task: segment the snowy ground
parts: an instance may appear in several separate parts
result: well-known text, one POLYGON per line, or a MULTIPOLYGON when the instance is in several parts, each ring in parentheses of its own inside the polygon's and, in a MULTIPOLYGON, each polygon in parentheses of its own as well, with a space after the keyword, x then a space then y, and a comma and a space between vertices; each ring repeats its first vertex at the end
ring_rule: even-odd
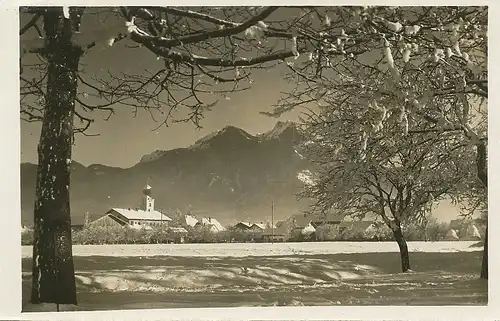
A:
MULTIPOLYGON (((152 308, 310 305, 483 305, 487 303, 487 282, 478 279, 482 252, 482 247, 470 247, 474 242, 410 243, 412 273, 400 273, 400 261, 396 246, 389 243, 309 243, 275 244, 273 250, 269 251, 273 244, 225 244, 148 246, 74 246, 74 252, 79 304, 79 309, 88 310, 152 308)), ((26 305, 29 298, 31 258, 26 254, 23 259, 23 301, 24 311, 32 311, 35 307, 26 305)))
MULTIPOLYGON (((73 245, 73 256, 105 256, 122 257, 159 256, 204 257, 219 257, 274 256, 297 255, 341 254, 352 253, 374 253, 399 252, 396 242, 298 242, 296 243, 226 243, 204 244, 166 244, 102 245, 73 245)), ((476 251, 481 249, 470 247, 478 241, 464 242, 452 241, 448 242, 408 242, 409 250, 413 252, 457 252, 476 251)), ((22 258, 32 257, 32 246, 22 246, 22 258)))

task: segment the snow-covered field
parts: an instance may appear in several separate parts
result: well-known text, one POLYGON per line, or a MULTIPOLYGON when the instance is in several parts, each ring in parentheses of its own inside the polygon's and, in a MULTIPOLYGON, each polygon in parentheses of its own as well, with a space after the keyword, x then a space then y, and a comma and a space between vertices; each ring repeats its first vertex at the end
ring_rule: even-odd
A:
MULTIPOLYGON (((482 247, 470 247, 476 242, 409 242, 410 258, 413 273, 401 273, 400 258, 396 242, 369 243, 365 242, 334 242, 326 243, 232 244, 137 245, 73 246, 79 304, 78 309, 87 310, 198 307, 225 307, 303 305, 483 305, 487 303, 487 282, 478 278, 482 255, 482 247)), ((22 273, 23 283, 23 311, 31 311, 48 308, 28 305, 31 280, 31 247, 23 247, 22 273)))
MULTIPOLYGON (((266 256, 308 255, 331 254, 364 253, 376 253, 399 252, 396 242, 304 242, 300 243, 228 243, 206 244, 144 244, 122 245, 73 245, 73 256, 141 257, 158 256, 203 257, 233 257, 266 256)), ((408 242, 409 252, 465 252, 480 251, 483 247, 471 247, 476 241, 454 241, 449 242, 408 242)), ((32 256, 32 246, 22 246, 22 258, 28 258, 32 256)))

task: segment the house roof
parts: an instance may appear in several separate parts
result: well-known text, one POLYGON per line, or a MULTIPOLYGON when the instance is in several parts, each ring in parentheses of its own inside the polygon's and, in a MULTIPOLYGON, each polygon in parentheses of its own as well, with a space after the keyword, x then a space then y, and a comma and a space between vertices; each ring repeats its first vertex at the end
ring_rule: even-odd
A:
POLYGON ((251 226, 254 227, 254 226, 259 228, 263 230, 266 229, 267 225, 268 224, 260 223, 255 223, 251 226))
POLYGON ((296 228, 303 228, 309 224, 312 220, 311 216, 302 214, 296 214, 298 215, 293 215, 291 218, 293 221, 296 228))
POLYGON ((447 233, 445 237, 443 238, 446 240, 458 240, 459 238, 455 230, 454 229, 450 229, 447 233))
POLYGON ((242 222, 238 222, 235 226, 240 225, 240 224, 247 227, 248 228, 250 228, 252 225, 252 223, 246 222, 240 221, 242 222))
POLYGON ((91 222, 90 221, 90 225, 95 226, 113 226, 118 225, 122 226, 126 224, 127 224, 127 222, 112 214, 108 214, 106 215, 101 217, 91 222))
POLYGON ((187 214, 185 216, 185 220, 187 225, 193 227, 199 222, 197 218, 191 215, 187 214))
POLYGON ((344 216, 336 214, 330 213, 325 215, 319 214, 297 214, 292 216, 291 219, 295 222, 296 228, 302 228, 306 227, 309 223, 313 223, 316 225, 320 225, 324 223, 333 223, 333 222, 337 223, 343 220, 344 216))
POLYGON ((168 221, 172 221, 172 219, 158 211, 155 210, 151 211, 140 210, 134 209, 112 208, 107 214, 114 212, 118 213, 130 220, 147 220, 168 221))
POLYGON ((217 231, 224 231, 225 229, 219 221, 214 218, 202 218, 201 220, 201 224, 204 225, 210 225, 214 226, 217 231))
POLYGON ((263 236, 270 236, 274 235, 283 236, 287 234, 287 232, 285 228, 283 227, 278 227, 280 228, 276 228, 275 227, 274 232, 272 228, 265 229, 262 233, 263 236))

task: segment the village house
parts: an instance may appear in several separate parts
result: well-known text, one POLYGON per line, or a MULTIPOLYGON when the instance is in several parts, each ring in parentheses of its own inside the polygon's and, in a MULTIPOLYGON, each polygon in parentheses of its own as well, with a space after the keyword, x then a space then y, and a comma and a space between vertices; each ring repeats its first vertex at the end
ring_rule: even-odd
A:
POLYGON ((246 222, 241 221, 236 224, 235 224, 234 228, 238 230, 245 231, 250 230, 252 226, 252 223, 246 222))
POLYGON ((262 241, 265 242, 284 242, 287 240, 289 232, 286 230, 283 226, 279 228, 266 228, 262 233, 262 241))
MULTIPOLYGON (((255 232, 262 232, 267 229, 273 227, 271 223, 269 222, 263 223, 265 222, 260 222, 262 223, 253 223, 251 227, 251 230, 255 232)), ((275 228, 278 226, 274 225, 274 229, 275 228)))
POLYGON ((267 224, 266 224, 262 222, 260 223, 253 223, 250 229, 255 232, 262 232, 267 228, 267 224))
POLYGON ((169 241, 173 243, 185 243, 186 237, 188 233, 189 232, 185 229, 181 227, 169 227, 168 230, 169 231, 171 236, 169 241))
POLYGON ((103 216, 91 222, 90 222, 89 226, 94 227, 122 227, 127 226, 129 225, 127 221, 120 218, 111 213, 103 216))
POLYGON ((321 214, 311 215, 311 221, 314 227, 317 227, 323 225, 337 225, 341 223, 343 221, 344 217, 345 216, 333 213, 329 213, 325 214, 321 214))
POLYGON ((210 218, 202 218, 199 221, 195 226, 195 227, 198 226, 209 227, 209 228, 212 233, 216 233, 221 232, 226 230, 219 221, 214 218, 208 217, 210 218))
POLYGON ((343 216, 331 213, 326 214, 297 214, 290 217, 284 222, 281 226, 291 231, 292 237, 295 237, 299 235, 307 236, 311 236, 315 233, 317 228, 321 226, 322 227, 329 225, 338 225, 343 221, 343 216))

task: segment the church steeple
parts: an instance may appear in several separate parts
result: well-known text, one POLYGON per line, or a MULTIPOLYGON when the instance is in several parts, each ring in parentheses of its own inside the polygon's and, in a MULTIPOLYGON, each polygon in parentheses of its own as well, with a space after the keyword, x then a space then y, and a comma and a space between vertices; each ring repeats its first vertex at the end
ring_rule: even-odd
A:
POLYGON ((145 188, 144 187, 143 193, 145 196, 144 203, 144 210, 150 212, 150 211, 154 211, 154 198, 152 198, 152 189, 150 185, 148 184, 149 180, 148 178, 148 181, 145 188))

